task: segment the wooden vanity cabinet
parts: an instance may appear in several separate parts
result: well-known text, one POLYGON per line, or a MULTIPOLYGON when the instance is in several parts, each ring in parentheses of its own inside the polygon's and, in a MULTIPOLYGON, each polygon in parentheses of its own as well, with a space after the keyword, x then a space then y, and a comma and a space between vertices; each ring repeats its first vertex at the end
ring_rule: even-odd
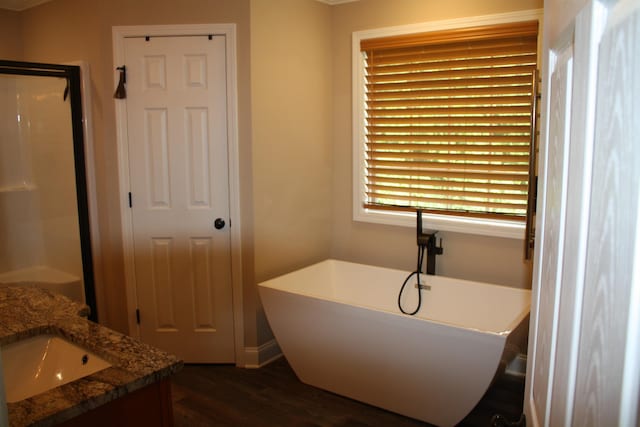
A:
POLYGON ((88 426, 97 427, 139 427, 144 426, 173 427, 173 416, 171 394, 171 383, 168 378, 132 392, 60 424, 65 427, 84 427, 88 426))

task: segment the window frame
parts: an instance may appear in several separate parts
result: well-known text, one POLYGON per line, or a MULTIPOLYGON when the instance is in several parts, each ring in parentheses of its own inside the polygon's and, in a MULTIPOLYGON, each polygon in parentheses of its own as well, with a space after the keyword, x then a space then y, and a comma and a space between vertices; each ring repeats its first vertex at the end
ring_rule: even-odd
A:
MULTIPOLYGON (((364 70, 365 62, 360 47, 361 40, 399 35, 490 25, 537 20, 539 25, 538 38, 538 58, 540 58, 543 14, 543 9, 534 9, 514 12, 453 19, 359 31, 352 33, 352 118, 353 163, 352 167, 353 179, 353 221, 409 227, 415 227, 415 214, 408 212, 369 209, 364 207, 365 191, 365 78, 364 70)), ((465 216, 443 215, 428 213, 423 216, 428 229, 518 239, 524 239, 525 222, 513 220, 489 219, 465 216)))

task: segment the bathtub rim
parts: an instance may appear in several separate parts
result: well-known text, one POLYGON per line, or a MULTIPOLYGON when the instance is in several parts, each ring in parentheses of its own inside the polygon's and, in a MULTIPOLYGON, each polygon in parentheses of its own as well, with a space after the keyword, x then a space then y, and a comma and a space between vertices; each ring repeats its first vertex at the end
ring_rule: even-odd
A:
MULTIPOLYGON (((526 317, 530 315, 530 306, 531 290, 518 288, 502 285, 443 276, 436 276, 438 280, 453 281, 472 286, 479 285, 522 293, 528 295, 529 303, 526 310, 523 310, 508 324, 506 329, 499 331, 494 331, 462 325, 451 322, 425 317, 426 313, 420 313, 412 316, 404 314, 399 311, 364 304, 353 301, 346 301, 310 292, 288 289, 284 286, 278 284, 277 282, 282 279, 323 264, 333 263, 336 264, 346 264, 360 267, 380 269, 401 273, 411 274, 402 270, 355 262, 341 260, 333 258, 328 258, 323 260, 297 269, 292 271, 258 283, 258 289, 263 288, 269 288, 277 291, 294 294, 314 299, 327 301, 346 306, 352 306, 370 310, 378 311, 394 315, 437 324, 458 329, 465 330, 507 338, 522 322, 526 317)), ((398 284, 399 291, 401 284, 398 284)))

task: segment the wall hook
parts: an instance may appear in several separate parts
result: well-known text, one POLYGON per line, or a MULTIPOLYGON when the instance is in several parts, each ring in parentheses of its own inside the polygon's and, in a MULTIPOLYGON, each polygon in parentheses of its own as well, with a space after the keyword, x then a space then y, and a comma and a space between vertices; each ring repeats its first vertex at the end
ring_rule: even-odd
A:
POLYGON ((126 86, 125 88, 126 80, 126 66, 122 65, 124 66, 118 67, 116 68, 120 73, 118 86, 117 87, 114 94, 114 98, 119 99, 125 99, 126 97, 126 86))

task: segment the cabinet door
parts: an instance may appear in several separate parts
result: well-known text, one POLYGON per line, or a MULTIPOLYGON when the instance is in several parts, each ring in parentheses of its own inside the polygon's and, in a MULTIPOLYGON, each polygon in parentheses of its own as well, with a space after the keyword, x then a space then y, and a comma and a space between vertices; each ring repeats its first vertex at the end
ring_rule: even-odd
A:
POLYGON ((146 426, 169 427, 173 426, 173 415, 171 395, 171 384, 169 379, 165 379, 127 394, 117 399, 84 413, 61 424, 60 427, 84 427, 88 426, 97 427, 135 427, 146 426))
POLYGON ((640 79, 637 72, 640 65, 640 4, 632 0, 603 2, 589 1, 582 9, 564 6, 556 10, 545 10, 543 125, 541 151, 541 182, 538 226, 539 234, 535 253, 532 313, 525 406, 528 425, 540 426, 571 425, 636 425, 640 360, 638 353, 640 324, 640 281, 635 267, 640 256, 639 220, 640 182, 640 145, 635 141, 640 130, 640 79))

